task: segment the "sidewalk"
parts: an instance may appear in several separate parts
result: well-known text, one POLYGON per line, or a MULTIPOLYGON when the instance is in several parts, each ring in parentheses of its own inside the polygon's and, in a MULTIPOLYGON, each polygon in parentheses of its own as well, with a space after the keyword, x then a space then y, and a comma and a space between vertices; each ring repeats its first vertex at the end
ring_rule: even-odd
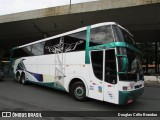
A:
POLYGON ((160 87, 160 76, 144 76, 145 87, 146 86, 155 86, 160 87))

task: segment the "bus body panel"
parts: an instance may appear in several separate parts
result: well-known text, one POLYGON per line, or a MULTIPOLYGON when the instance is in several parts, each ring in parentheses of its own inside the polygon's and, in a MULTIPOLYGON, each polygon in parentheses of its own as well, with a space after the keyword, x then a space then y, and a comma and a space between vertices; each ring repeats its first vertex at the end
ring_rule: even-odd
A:
MULTIPOLYGON (((84 61, 85 61, 84 55, 85 57, 85 52, 83 51, 79 52, 73 53, 64 53, 63 56, 63 60, 61 59, 63 61, 56 62, 57 57, 58 56, 54 54, 48 55, 39 56, 29 57, 23 57, 15 60, 13 67, 14 69, 14 74, 15 74, 20 71, 20 75, 23 72, 25 72, 26 76, 26 80, 34 82, 47 83, 51 83, 55 82, 61 84, 61 86, 65 87, 64 82, 65 77, 72 76, 72 77, 72 80, 74 78, 77 78, 73 76, 82 76, 83 73, 84 78, 89 76, 89 75, 85 74, 88 73, 88 66, 87 68, 84 61), (39 75, 43 76, 43 80, 39 80, 41 79, 41 77, 37 77, 38 75, 41 76, 39 75), (21 65, 23 62, 23 67, 21 65), (21 66, 21 68, 18 67, 21 66), (23 68, 24 66, 26 68, 23 68), (69 59, 72 58, 74 59, 69 59)), ((60 54, 59 54, 60 56, 62 55, 60 54)), ((89 78, 85 78, 87 79, 89 78)))
POLYGON ((97 79, 95 75, 94 75, 92 66, 91 64, 89 68, 91 70, 89 71, 90 79, 88 80, 89 90, 89 96, 88 97, 103 101, 103 81, 98 79, 98 77, 97 79))
POLYGON ((104 82, 103 86, 104 84, 104 101, 116 104, 118 104, 119 98, 119 94, 118 90, 119 92, 118 88, 118 84, 112 84, 105 82, 104 82))

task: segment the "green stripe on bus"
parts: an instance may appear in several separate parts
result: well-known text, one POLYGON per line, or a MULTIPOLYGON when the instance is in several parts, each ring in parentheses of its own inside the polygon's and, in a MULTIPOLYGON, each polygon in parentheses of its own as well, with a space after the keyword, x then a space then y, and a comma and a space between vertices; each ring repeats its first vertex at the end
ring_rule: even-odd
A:
POLYGON ((66 91, 66 89, 62 86, 59 85, 57 88, 55 85, 56 83, 55 82, 45 83, 41 82, 27 81, 28 82, 39 85, 51 88, 57 89, 62 91, 66 91))
POLYGON ((123 105, 127 104, 128 100, 132 99, 134 101, 142 95, 144 91, 144 88, 141 88, 136 90, 130 91, 119 91, 119 104, 123 105))
POLYGON ((86 42, 86 49, 85 58, 85 62, 86 64, 90 64, 89 50, 89 46, 90 36, 90 30, 91 26, 88 26, 87 29, 86 42))
POLYGON ((131 49, 137 52, 139 52, 139 50, 133 46, 128 44, 124 42, 112 42, 110 43, 109 43, 101 45, 94 46, 89 48, 89 50, 99 50, 112 48, 119 47, 123 47, 131 49))
POLYGON ((127 57, 127 55, 119 54, 115 55, 118 57, 127 57))
POLYGON ((117 72, 117 74, 125 74, 127 72, 117 72))

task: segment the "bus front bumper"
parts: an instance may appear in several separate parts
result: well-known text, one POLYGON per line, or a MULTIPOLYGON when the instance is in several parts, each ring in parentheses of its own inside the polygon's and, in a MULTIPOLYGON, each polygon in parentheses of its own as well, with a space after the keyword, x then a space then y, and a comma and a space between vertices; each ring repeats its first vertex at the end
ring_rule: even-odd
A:
POLYGON ((128 104, 133 102, 134 101, 142 95, 144 91, 144 87, 133 91, 119 91, 119 104, 122 105, 128 104))

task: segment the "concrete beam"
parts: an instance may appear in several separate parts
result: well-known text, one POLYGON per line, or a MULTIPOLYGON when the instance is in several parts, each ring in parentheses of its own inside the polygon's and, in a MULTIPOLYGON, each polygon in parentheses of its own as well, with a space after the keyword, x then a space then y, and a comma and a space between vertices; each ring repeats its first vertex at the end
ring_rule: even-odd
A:
POLYGON ((122 8, 136 6, 151 4, 160 3, 160 0, 99 0, 97 1, 85 3, 73 4, 71 6, 69 5, 62 6, 49 8, 36 10, 24 12, 12 14, 0 16, 0 23, 4 23, 18 21, 26 20, 35 19, 52 16, 56 16, 70 14, 80 13, 87 12, 103 10, 114 9, 118 8, 122 8))

